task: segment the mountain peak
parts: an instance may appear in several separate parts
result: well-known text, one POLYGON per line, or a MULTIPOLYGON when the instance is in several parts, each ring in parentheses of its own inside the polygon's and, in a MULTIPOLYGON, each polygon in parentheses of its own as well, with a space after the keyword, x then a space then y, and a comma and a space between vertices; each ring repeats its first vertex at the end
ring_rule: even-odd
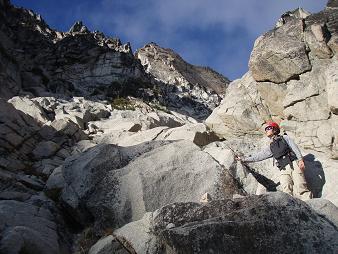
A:
POLYGON ((283 14, 282 15, 281 17, 277 22, 275 27, 277 28, 281 26, 291 20, 296 19, 304 19, 310 15, 311 15, 311 13, 307 11, 300 7, 292 11, 288 11, 283 14))
POLYGON ((74 22, 76 23, 70 28, 69 33, 88 33, 90 32, 88 28, 84 25, 83 25, 82 21, 76 21, 78 22, 74 22))

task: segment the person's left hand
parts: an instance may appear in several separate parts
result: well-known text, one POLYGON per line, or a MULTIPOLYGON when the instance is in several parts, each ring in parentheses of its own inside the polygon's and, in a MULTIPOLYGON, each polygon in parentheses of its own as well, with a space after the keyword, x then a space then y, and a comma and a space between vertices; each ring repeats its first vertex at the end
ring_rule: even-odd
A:
POLYGON ((298 165, 301 171, 303 172, 305 169, 305 165, 303 159, 302 159, 298 161, 298 165))
POLYGON ((238 161, 242 161, 242 159, 239 155, 235 155, 235 160, 238 161))

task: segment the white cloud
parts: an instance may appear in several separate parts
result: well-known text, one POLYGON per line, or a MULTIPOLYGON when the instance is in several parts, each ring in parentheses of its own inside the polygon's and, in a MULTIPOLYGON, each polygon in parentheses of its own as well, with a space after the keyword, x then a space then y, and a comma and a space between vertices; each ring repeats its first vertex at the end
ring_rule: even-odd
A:
POLYGON ((203 0, 187 0, 183 1, 179 0, 164 1, 156 0, 136 1, 104 0, 98 3, 98 7, 95 13, 91 13, 92 20, 98 22, 102 25, 114 25, 118 32, 134 34, 143 37, 145 37, 154 32, 161 31, 168 33, 172 33, 182 26, 205 28, 214 24, 222 24, 225 30, 231 29, 234 26, 241 26, 247 29, 247 31, 256 35, 271 27, 282 13, 288 10, 301 6, 310 11, 317 11, 321 9, 325 6, 326 0, 226 0, 211 0, 207 1, 203 0), (154 29, 157 31, 152 31, 148 29, 154 29), (155 23, 155 28, 152 27, 155 23))
MULTIPOLYGON (((282 14, 286 11, 301 7, 311 12, 317 12, 325 7, 327 0, 208 0, 173 0, 169 1, 161 0, 126 1, 121 0, 102 0, 93 8, 81 9, 82 15, 86 14, 92 28, 102 30, 110 35, 120 37, 124 42, 130 41, 134 49, 140 47, 149 42, 153 41, 164 47, 168 47, 177 50, 184 58, 190 62, 201 65, 205 63, 201 52, 205 53, 206 42, 201 43, 194 40, 199 40, 197 32, 205 31, 217 25, 219 36, 229 36, 219 42, 215 41, 216 35, 210 35, 210 41, 214 40, 216 51, 214 57, 208 65, 219 70, 223 60, 225 66, 231 66, 234 72, 236 68, 246 66, 248 61, 247 57, 250 47, 238 49, 234 48, 238 55, 236 58, 226 57, 225 52, 218 44, 227 41, 231 41, 236 29, 241 33, 246 40, 252 41, 261 34, 271 29, 282 14), (227 62, 236 63, 234 67, 227 62), (246 50, 245 54, 240 52, 246 50)), ((233 77, 239 74, 232 74, 233 77)), ((211 55, 205 57, 211 58, 211 55)), ((226 69, 223 73, 227 73, 226 69)))

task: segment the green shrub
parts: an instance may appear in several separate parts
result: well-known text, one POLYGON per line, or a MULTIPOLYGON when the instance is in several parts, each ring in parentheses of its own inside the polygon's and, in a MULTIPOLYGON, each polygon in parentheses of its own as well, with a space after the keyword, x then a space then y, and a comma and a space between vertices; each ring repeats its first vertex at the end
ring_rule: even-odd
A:
POLYGON ((150 106, 154 109, 162 111, 169 114, 172 114, 166 107, 161 105, 157 103, 150 103, 149 106, 150 106))
POLYGON ((111 104, 112 108, 112 109, 123 110, 135 110, 135 106, 134 103, 129 100, 125 98, 117 98, 113 100, 111 104))

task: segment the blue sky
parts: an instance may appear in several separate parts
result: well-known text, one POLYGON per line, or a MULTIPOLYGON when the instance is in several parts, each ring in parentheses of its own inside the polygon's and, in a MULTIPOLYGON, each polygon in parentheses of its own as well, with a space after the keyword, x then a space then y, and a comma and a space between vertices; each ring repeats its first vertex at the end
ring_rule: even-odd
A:
POLYGON ((173 49, 188 62, 197 65, 208 66, 221 73, 232 80, 239 78, 248 70, 248 62, 255 38, 272 28, 280 16, 286 11, 301 7, 313 13, 320 11, 326 6, 327 0, 196 0, 105 0, 57 0, 11 0, 14 5, 30 9, 37 13, 41 14, 50 27, 62 31, 68 31, 75 21, 82 20, 89 29, 104 32, 107 36, 120 38, 123 43, 130 42, 134 51, 150 42, 155 42, 162 47, 173 49))

